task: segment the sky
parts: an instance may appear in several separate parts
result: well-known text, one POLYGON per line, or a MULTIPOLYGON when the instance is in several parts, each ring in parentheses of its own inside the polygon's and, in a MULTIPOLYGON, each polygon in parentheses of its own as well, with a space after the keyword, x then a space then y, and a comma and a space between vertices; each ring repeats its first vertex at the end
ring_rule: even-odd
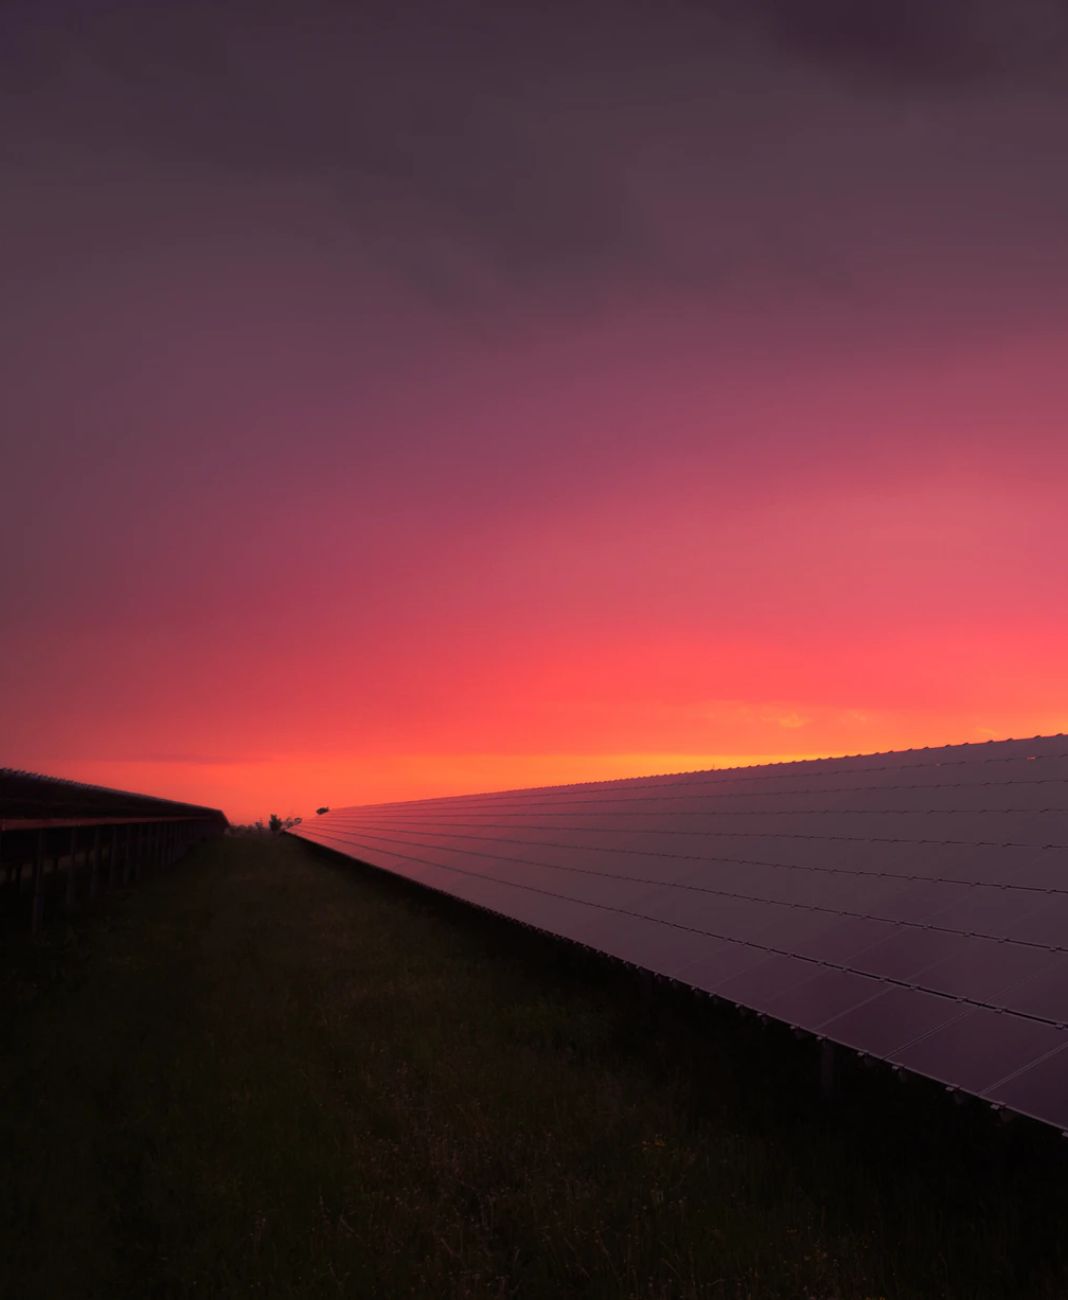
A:
POLYGON ((388 3, 122 3, 7 0, 0 10, 0 763, 220 806, 234 819, 398 798, 1068 731, 1068 510, 1068 7, 1050 0, 657 0, 388 3))

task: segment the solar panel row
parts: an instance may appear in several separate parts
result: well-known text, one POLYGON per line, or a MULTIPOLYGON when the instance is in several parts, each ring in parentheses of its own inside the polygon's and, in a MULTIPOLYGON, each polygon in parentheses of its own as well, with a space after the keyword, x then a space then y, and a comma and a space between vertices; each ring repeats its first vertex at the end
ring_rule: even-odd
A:
POLYGON ((303 837, 443 892, 569 939, 1055 1125, 1068 1127, 1068 740, 1054 737, 974 746, 341 809, 296 828, 303 837))

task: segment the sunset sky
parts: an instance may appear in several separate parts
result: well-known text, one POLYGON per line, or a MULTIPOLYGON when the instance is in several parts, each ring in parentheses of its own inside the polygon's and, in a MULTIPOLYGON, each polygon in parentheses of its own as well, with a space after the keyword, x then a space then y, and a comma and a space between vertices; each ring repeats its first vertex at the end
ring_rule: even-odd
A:
POLYGON ((8 0, 0 10, 0 484, 0 763, 221 806, 234 819, 386 799, 1068 730, 1068 16, 1054 0, 851 3, 847 0, 540 0, 536 3, 90 3, 8 0))

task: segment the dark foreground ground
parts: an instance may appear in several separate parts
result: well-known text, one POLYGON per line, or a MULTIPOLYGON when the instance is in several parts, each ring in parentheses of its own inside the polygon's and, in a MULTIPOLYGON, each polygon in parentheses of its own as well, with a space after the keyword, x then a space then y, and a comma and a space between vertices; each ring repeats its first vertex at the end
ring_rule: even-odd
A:
POLYGON ((667 990, 647 998, 635 976, 292 841, 225 840, 204 849, 77 923, 9 944, 0 975, 0 1288, 11 1297, 702 1297, 1062 1297, 1068 1294, 1068 1145, 1020 1123, 1001 1125, 976 1106, 954 1107, 940 1092, 857 1067, 840 1072, 838 1099, 820 1102, 812 1045, 667 990))

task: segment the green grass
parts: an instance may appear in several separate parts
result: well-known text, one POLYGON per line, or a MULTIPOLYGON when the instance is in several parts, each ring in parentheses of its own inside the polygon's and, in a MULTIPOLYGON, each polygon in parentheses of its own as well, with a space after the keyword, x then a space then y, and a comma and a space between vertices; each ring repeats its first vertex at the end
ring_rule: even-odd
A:
POLYGON ((1058 1140, 1023 1123, 1002 1126, 978 1106, 955 1107, 937 1090, 847 1065, 833 1105, 818 1098, 814 1045, 671 989, 649 989, 635 974, 293 841, 225 840, 102 904, 92 916, 9 946, 0 981, 4 1026, 0 1089, 0 1290, 13 1297, 648 1297, 1062 1297, 1068 1293, 1068 1164, 1058 1140))

